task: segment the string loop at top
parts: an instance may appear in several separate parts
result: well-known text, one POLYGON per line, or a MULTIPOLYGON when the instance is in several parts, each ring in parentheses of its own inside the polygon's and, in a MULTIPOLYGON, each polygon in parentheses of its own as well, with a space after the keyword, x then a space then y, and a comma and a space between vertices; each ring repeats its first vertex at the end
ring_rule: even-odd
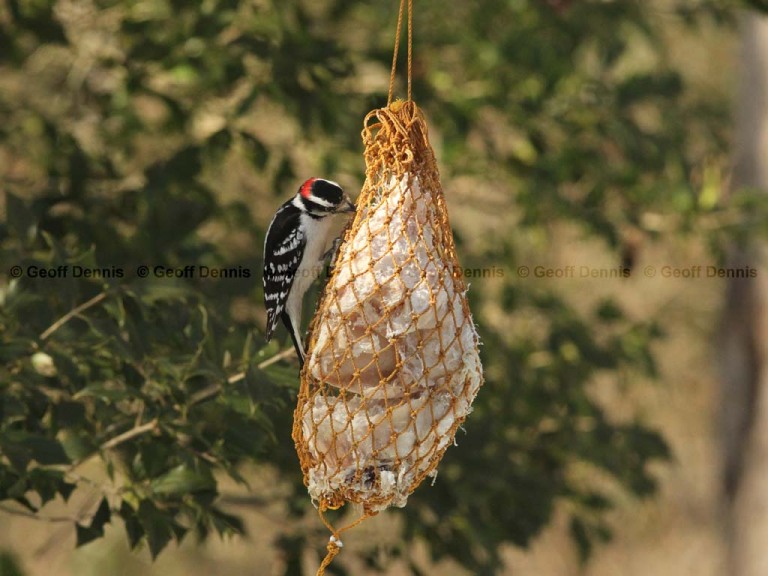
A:
MULTIPOLYGON (((395 41, 388 96, 387 105, 391 104, 393 95, 401 34, 402 22, 406 0, 401 0, 399 9, 395 41)), ((408 22, 407 57, 407 100, 412 101, 412 46, 413 24, 413 0, 407 0, 408 8, 408 12, 407 16, 408 22)))

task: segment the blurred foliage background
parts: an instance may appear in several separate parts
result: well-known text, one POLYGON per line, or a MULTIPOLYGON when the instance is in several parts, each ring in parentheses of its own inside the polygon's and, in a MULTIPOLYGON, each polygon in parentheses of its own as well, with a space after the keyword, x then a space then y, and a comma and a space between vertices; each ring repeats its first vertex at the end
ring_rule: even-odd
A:
MULTIPOLYGON (((398 2, 358 1, 1 0, 0 5, 0 353, 0 506, 6 515, 64 528, 53 535, 71 545, 108 546, 117 532, 139 555, 160 556, 169 544, 244 532, 243 514, 261 515, 242 538, 262 538, 249 557, 271 574, 299 575, 315 568, 328 537, 305 493, 290 436, 298 367, 292 357, 275 359, 289 339, 265 344, 260 271, 264 233, 273 212, 307 176, 335 178, 352 194, 363 182, 361 123, 365 112, 385 104, 398 2), (189 277, 159 277, 154 268, 180 270, 197 267, 189 277), (65 264, 66 277, 35 277, 34 270, 57 271, 65 264), (200 268, 229 270, 229 277, 201 277, 200 268), (97 277, 74 277, 76 267, 101 270, 97 277), (149 278, 138 277, 139 266, 150 266, 149 278)), ((479 273, 468 279, 487 379, 455 448, 448 450, 435 485, 417 489, 404 510, 387 512, 379 527, 388 537, 360 538, 333 563, 333 574, 427 574, 434 566, 469 574, 501 574, 513 568, 506 547, 525 547, 556 521, 563 525, 581 562, 616 529, 610 511, 629 496, 650 497, 673 452, 646 414, 632 408, 632 389, 663 386, 657 355, 676 316, 667 307, 642 305, 655 247, 666 242, 695 242, 701 261, 718 264, 725 241, 753 236, 764 223, 765 206, 748 190, 722 202, 729 163, 729 77, 707 78, 713 64, 685 56, 707 37, 727 51, 741 3, 724 0, 484 0, 450 3, 416 0, 414 14, 414 98, 428 116, 463 266, 479 273), (562 270, 571 265, 605 272, 604 278, 541 278, 536 269, 562 270)), ((118 573, 109 554, 69 560, 64 569, 83 574, 118 573)), ((24 574, 25 551, 11 550, 0 558, 2 574, 24 574)), ((198 556, 196 563, 207 574, 245 573, 224 558, 213 569, 198 556)))

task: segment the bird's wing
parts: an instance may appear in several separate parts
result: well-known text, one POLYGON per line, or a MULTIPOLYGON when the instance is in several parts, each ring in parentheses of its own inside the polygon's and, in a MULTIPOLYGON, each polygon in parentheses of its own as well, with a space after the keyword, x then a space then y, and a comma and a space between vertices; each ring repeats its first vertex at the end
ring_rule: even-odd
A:
POLYGON ((266 341, 270 340, 285 306, 295 275, 303 256, 306 244, 306 237, 298 224, 299 212, 284 220, 278 218, 282 211, 293 209, 287 202, 278 210, 268 230, 265 242, 263 278, 265 306, 267 311, 266 341))

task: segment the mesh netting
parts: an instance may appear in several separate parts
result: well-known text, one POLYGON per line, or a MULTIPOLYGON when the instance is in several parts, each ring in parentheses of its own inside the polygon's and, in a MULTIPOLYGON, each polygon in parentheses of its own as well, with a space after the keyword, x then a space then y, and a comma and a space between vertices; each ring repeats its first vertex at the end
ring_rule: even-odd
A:
POLYGON ((293 435, 310 496, 323 509, 339 507, 348 501, 362 504, 367 515, 390 506, 404 506, 408 496, 436 466, 467 414, 483 380, 478 351, 478 338, 466 300, 466 288, 459 268, 435 158, 421 112, 411 100, 370 112, 364 124, 366 180, 357 203, 357 214, 344 236, 332 273, 312 322, 294 422, 293 435))

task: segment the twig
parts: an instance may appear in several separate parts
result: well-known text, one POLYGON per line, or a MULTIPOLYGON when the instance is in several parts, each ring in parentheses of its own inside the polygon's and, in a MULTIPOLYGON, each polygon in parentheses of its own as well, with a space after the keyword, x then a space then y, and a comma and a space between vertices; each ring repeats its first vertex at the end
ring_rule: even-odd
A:
POLYGON ((102 292, 82 304, 69 311, 50 326, 40 335, 40 340, 44 341, 62 326, 74 317, 82 312, 104 300, 107 296, 107 292, 102 292))
MULTIPOLYGON (((223 386, 220 384, 214 384, 194 394, 190 399, 190 406, 204 401, 221 392, 223 386)), ((294 347, 286 349, 263 361, 257 365, 257 368, 263 369, 287 357, 291 356, 294 352, 294 347)), ((227 379, 227 384, 234 384, 244 379, 246 375, 246 370, 233 375, 227 379)))
MULTIPOLYGON (((295 349, 291 347, 283 350, 263 361, 257 365, 257 369, 263 369, 279 361, 292 355, 295 349)), ((243 371, 228 378, 227 383, 232 384, 237 382, 245 378, 246 372, 243 371)))
POLYGON ((76 470, 94 457, 101 451, 113 449, 119 445, 145 433, 150 432, 156 429, 158 424, 158 419, 156 418, 149 422, 135 427, 106 441, 100 445, 99 449, 88 455, 80 459, 73 462, 64 470, 66 474, 74 475, 76 470))
POLYGON ((293 347, 289 347, 278 353, 270 358, 263 361, 257 365, 257 368, 263 369, 279 361, 292 355, 295 349, 293 347))
POLYGON ((100 448, 102 450, 107 450, 112 449, 121 444, 138 436, 152 431, 157 428, 158 423, 158 419, 154 419, 149 422, 131 429, 103 443, 100 448))

